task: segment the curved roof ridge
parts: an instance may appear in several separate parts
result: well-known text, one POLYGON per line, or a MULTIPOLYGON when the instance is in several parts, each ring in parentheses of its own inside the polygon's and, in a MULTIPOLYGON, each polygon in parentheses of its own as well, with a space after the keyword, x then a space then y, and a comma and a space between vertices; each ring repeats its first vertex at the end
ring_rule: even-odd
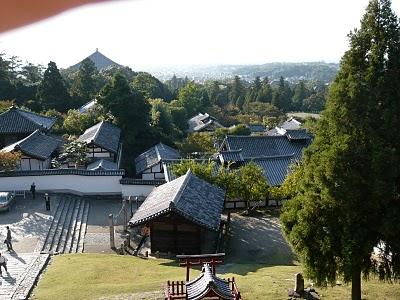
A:
POLYGON ((285 158, 294 157, 295 155, 295 153, 293 153, 289 154, 276 155, 268 156, 260 156, 250 157, 246 157, 245 160, 259 159, 263 159, 278 158, 285 158))

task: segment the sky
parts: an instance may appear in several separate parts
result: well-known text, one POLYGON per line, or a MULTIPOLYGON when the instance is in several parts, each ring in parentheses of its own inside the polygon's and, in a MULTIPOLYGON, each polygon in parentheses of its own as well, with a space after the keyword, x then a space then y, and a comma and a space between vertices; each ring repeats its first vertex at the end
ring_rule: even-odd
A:
MULTIPOLYGON (((270 62, 306 62, 315 61, 338 62, 348 47, 347 33, 358 26, 369 0, 165 0, 123 0, 89 5, 74 9, 33 24, 0 34, 0 52, 18 56, 24 61, 46 65, 50 61, 55 61, 59 67, 66 68, 82 60, 97 49, 116 62, 134 68, 173 65, 260 64, 270 62)), ((400 0, 392 0, 392 7, 396 14, 400 16, 400 0)))

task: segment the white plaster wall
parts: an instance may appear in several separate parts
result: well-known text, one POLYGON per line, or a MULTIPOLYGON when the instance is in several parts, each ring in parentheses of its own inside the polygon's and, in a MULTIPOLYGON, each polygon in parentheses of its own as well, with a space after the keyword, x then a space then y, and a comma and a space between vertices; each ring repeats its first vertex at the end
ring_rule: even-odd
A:
POLYGON ((142 196, 147 197, 155 187, 156 186, 146 185, 121 185, 122 189, 122 194, 124 197, 135 196, 142 196))
POLYGON ((119 181, 123 176, 92 176, 70 175, 47 175, 43 176, 31 176, 9 177, 0 177, 0 191, 25 190, 29 190, 32 182, 35 182, 37 192, 44 191, 57 191, 74 192, 80 194, 121 194, 122 190, 119 181))

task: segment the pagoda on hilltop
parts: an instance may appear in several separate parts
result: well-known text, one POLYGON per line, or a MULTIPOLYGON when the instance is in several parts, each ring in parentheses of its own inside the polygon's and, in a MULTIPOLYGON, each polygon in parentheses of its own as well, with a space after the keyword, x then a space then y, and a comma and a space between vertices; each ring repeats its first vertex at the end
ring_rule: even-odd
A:
MULTIPOLYGON (((100 52, 99 53, 98 48, 96 48, 96 51, 89 56, 87 58, 91 59, 94 63, 96 67, 98 70, 105 69, 115 66, 121 66, 121 65, 115 62, 104 55, 100 52)), ((82 62, 81 60, 80 62, 70 67, 71 68, 75 69, 79 69, 80 66, 82 62)))

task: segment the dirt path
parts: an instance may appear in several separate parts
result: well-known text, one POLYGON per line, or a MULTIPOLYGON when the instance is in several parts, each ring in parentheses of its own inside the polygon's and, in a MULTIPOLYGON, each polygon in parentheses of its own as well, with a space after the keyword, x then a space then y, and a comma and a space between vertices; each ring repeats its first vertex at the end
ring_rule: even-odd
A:
POLYGON ((261 214, 258 216, 245 216, 235 213, 231 215, 231 233, 228 250, 228 260, 232 263, 260 263, 270 265, 291 265, 294 259, 294 255, 290 247, 287 243, 282 234, 278 218, 267 214, 261 214))

